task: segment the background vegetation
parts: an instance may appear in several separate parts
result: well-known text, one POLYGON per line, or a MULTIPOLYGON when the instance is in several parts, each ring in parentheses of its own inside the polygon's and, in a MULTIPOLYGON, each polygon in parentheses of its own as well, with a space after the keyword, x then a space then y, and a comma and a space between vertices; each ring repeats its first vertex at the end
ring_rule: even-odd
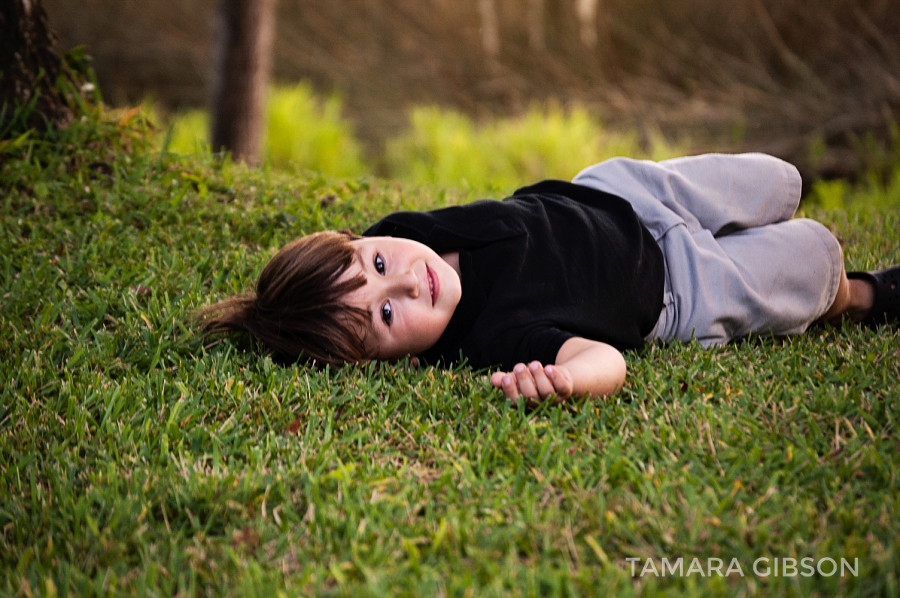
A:
MULTIPOLYGON (((659 131, 640 134, 607 129, 583 107, 534 106, 522 115, 479 123, 462 113, 436 107, 417 108, 410 113, 410 129, 386 142, 386 152, 380 161, 365 156, 350 124, 341 114, 341 99, 335 95, 322 100, 306 83, 288 87, 277 86, 271 90, 264 152, 266 167, 300 174, 304 169, 330 176, 355 176, 375 172, 415 184, 428 184, 466 189, 470 194, 501 196, 524 183, 549 178, 571 179, 582 167, 617 155, 657 160, 693 153, 696 149, 690 138, 669 143, 659 131)), ((900 207, 900 131, 893 125, 888 146, 860 145, 857 154, 868 166, 859 172, 855 185, 846 179, 816 180, 810 186, 807 202, 833 208, 855 203, 867 203, 874 207, 900 207)), ((152 119, 164 122, 156 137, 165 150, 185 154, 204 154, 209 161, 208 115, 197 110, 175 115, 168 123, 151 112, 152 119)))
MULTIPOLYGON (((591 117, 620 132, 635 131, 644 151, 657 130, 670 140, 690 139, 696 151, 754 149, 776 154, 800 166, 808 183, 822 177, 858 175, 871 167, 857 150, 868 144, 888 148, 900 105, 900 14, 892 0, 551 0, 347 0, 339 2, 280 2, 275 49, 275 78, 283 82, 311 81, 321 95, 339 91, 356 134, 373 158, 383 155, 385 142, 401 135, 409 125, 408 114, 413 108, 436 105, 463 113, 480 123, 496 116, 521 116, 536 102, 584 106, 591 117)), ((105 97, 116 105, 134 104, 151 95, 166 109, 200 108, 207 102, 212 50, 214 0, 92 0, 88 2, 45 0, 64 45, 88 44, 105 97)))
MULTIPOLYGON (((361 146, 353 134, 352 127, 341 117, 341 101, 336 95, 324 100, 318 98, 308 85, 300 84, 290 87, 277 87, 271 90, 267 104, 263 145, 263 160, 268 166, 287 171, 295 171, 299 169, 316 170, 335 176, 359 176, 370 171, 363 163, 361 146)), ((178 115, 164 128, 161 138, 166 150, 184 154, 207 154, 211 153, 209 136, 210 120, 207 111, 193 110, 178 115)))
MULTIPOLYGON (((375 171, 413 183, 463 187, 475 192, 501 194, 526 182, 550 178, 570 179, 584 166, 610 157, 623 155, 660 159, 688 153, 688 146, 674 147, 657 134, 645 150, 638 141, 637 135, 607 130, 583 108, 534 107, 521 116, 477 124, 464 114, 434 107, 416 109, 411 114, 410 130, 389 141, 383 161, 373 163, 364 159, 351 125, 341 115, 341 101, 336 95, 322 101, 305 83, 290 87, 276 87, 271 89, 264 145, 264 158, 267 166, 286 171, 313 170, 332 176, 356 176, 375 171)), ((204 111, 191 111, 176 116, 158 136, 167 150, 184 154, 209 153, 209 117, 204 111)))
MULTIPOLYGON (((43 139, 28 135, 0 143, 0 592, 7 595, 284 596, 317 594, 365 596, 622 595, 646 596, 897 595, 900 564, 900 414, 895 383, 900 375, 900 333, 897 329, 823 328, 793 339, 755 339, 706 352, 695 345, 653 345, 627 355, 630 375, 626 389, 606 400, 580 400, 530 411, 510 408, 480 372, 369 364, 337 370, 278 366, 227 341, 202 342, 189 320, 195 308, 251 285, 262 264, 289 238, 324 228, 360 228, 391 209, 433 207, 472 199, 466 190, 361 177, 333 178, 309 171, 293 174, 161 151, 138 109, 84 119, 43 139), (738 558, 746 577, 632 577, 626 558, 738 558), (859 576, 756 577, 749 570, 757 557, 858 559, 859 576)), ((841 210, 804 206, 840 236, 851 268, 869 269, 900 261, 900 212, 872 209, 865 199, 841 210)), ((841 193, 869 198, 866 188, 847 186, 841 193)))

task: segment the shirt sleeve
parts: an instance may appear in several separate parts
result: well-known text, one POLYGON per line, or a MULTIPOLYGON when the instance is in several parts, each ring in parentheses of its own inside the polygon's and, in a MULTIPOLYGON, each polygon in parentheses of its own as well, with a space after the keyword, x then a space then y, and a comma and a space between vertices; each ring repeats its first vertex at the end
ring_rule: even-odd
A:
POLYGON ((528 363, 536 359, 544 365, 555 364, 560 349, 567 340, 577 335, 553 326, 537 326, 525 333, 514 347, 511 358, 511 364, 503 363, 504 367, 510 369, 517 363, 528 363))
POLYGON ((391 214, 383 218, 364 231, 362 235, 367 237, 380 236, 386 236, 406 238, 428 245, 429 236, 435 225, 433 216, 427 212, 420 212, 404 211, 391 214))

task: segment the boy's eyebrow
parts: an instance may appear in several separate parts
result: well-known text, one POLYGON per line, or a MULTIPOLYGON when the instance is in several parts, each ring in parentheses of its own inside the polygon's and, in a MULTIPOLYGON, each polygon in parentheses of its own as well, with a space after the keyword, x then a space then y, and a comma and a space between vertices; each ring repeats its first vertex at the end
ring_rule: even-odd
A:
POLYGON ((363 258, 362 253, 362 248, 358 247, 354 247, 350 265, 348 263, 348 270, 354 261, 358 263, 363 272, 362 276, 365 279, 366 262, 363 258))

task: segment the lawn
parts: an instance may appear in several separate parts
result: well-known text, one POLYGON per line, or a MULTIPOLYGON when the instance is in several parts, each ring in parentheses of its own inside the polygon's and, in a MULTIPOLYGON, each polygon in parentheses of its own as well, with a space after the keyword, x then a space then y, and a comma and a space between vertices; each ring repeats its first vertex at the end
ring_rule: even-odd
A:
MULTIPOLYGON (((201 340, 190 320, 195 309, 251 285, 260 268, 279 246, 293 237, 329 227, 359 230, 388 210, 437 206, 473 200, 465 191, 369 178, 333 179, 310 173, 290 174, 159 152, 136 115, 123 115, 121 122, 85 120, 54 136, 0 142, 0 593, 7 595, 275 596, 316 595, 388 596, 611 595, 636 596, 900 596, 900 334, 896 329, 822 328, 791 339, 756 338, 719 349, 654 344, 626 355, 630 378, 624 390, 605 400, 580 399, 530 410, 510 407, 480 372, 368 364, 340 369, 280 367, 233 342, 201 340)), ((869 269, 900 262, 900 210, 875 210, 859 202, 846 209, 803 208, 838 234, 852 269, 869 269)))

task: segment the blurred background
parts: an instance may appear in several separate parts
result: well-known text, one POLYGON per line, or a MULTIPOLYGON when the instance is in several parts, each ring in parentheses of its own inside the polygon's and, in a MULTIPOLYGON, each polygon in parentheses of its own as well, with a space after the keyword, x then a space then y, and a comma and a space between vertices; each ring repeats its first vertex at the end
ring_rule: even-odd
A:
MULTIPOLYGON (((775 154, 799 165, 807 186, 819 179, 893 179, 900 161, 900 5, 894 0, 394 0, 278 0, 273 65, 274 90, 270 93, 268 151, 270 162, 352 176, 371 172, 429 182, 498 186, 521 184, 540 176, 570 176, 592 160, 616 153, 659 158, 688 152, 760 150, 775 154), (482 173, 466 171, 465 162, 479 162, 482 173), (292 125, 296 136, 316 137, 301 143, 287 134, 292 125)), ((83 43, 91 55, 105 101, 118 107, 149 101, 166 126, 173 149, 201 148, 212 68, 215 0, 45 0, 45 7, 64 49, 83 43)))

